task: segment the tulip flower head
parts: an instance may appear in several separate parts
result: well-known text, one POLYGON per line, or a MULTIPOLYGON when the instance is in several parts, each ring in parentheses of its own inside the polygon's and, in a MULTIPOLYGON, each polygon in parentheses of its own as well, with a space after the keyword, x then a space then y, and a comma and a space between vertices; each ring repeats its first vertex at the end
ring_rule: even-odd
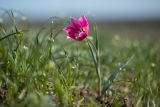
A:
POLYGON ((89 25, 87 20, 85 16, 80 17, 79 19, 73 18, 75 17, 70 17, 70 24, 63 29, 64 31, 64 33, 65 31, 67 35, 67 39, 79 41, 85 40, 84 39, 88 36, 89 32, 89 25))

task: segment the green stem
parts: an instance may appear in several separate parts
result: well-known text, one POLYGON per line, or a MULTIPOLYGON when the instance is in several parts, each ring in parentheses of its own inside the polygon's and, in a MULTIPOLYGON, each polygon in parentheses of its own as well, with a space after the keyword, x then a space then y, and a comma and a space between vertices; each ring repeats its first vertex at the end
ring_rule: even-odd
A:
POLYGON ((100 68, 99 63, 98 52, 96 48, 96 47, 92 41, 87 38, 86 37, 88 44, 89 48, 91 52, 93 61, 94 61, 94 65, 95 65, 98 78, 99 94, 101 97, 101 88, 102 90, 101 85, 101 81, 100 68), (94 51, 93 52, 93 50, 94 50, 94 51), (94 55, 94 53, 95 53, 95 54, 94 55))

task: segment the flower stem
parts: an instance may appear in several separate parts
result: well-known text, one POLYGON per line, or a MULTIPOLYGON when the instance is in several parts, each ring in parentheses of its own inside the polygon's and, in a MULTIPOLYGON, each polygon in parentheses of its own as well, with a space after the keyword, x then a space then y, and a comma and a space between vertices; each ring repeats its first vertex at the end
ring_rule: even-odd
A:
POLYGON ((93 61, 94 61, 94 65, 95 65, 98 79, 99 93, 100 97, 101 95, 101 78, 100 71, 99 60, 98 51, 96 47, 92 41, 87 38, 86 37, 88 45, 91 52, 93 61))

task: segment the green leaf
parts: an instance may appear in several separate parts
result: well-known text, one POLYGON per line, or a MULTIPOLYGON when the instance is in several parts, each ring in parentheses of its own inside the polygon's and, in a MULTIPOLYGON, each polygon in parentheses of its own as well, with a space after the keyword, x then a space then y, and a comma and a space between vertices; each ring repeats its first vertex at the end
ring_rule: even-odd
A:
POLYGON ((120 70, 121 72, 123 68, 127 65, 128 65, 128 64, 134 57, 134 55, 132 56, 125 62, 120 65, 110 76, 107 81, 104 82, 103 87, 104 85, 103 89, 103 93, 105 93, 105 91, 109 89, 113 82, 113 81, 120 72, 120 70))

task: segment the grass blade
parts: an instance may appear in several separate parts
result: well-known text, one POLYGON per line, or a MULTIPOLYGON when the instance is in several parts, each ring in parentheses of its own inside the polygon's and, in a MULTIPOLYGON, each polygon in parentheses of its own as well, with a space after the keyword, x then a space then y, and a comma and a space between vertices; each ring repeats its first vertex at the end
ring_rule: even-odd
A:
POLYGON ((5 39, 11 36, 18 34, 22 34, 22 32, 16 32, 14 33, 8 34, 8 35, 1 38, 0 37, 0 42, 5 39))
POLYGON ((118 69, 115 70, 110 76, 107 81, 104 82, 103 92, 104 92, 109 89, 113 81, 120 72, 120 70, 121 72, 123 68, 127 65, 128 65, 128 64, 134 57, 134 55, 132 56, 125 62, 121 64, 118 68, 118 69))
POLYGON ((99 62, 97 55, 98 57, 97 53, 98 55, 97 50, 94 44, 90 41, 88 40, 90 39, 87 39, 88 45, 92 55, 92 59, 93 59, 96 70, 96 72, 98 77, 99 83, 98 81, 99 89, 99 95, 101 95, 101 79, 100 70, 99 64, 98 60, 99 62), (93 49, 93 47, 95 49, 95 53, 93 49))

